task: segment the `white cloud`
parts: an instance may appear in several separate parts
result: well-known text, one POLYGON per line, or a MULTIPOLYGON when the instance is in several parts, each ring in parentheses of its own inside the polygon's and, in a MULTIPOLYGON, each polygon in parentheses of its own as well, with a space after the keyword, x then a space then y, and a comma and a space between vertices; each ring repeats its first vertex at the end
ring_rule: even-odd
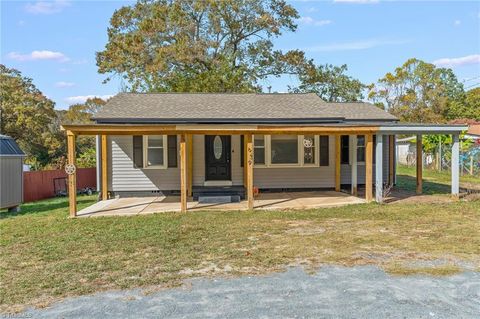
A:
POLYGON ((81 96, 75 96, 67 97, 64 101, 71 104, 82 103, 86 102, 87 99, 91 99, 96 97, 101 99, 106 100, 114 96, 112 95, 85 95, 81 96))
POLYGON ((337 3, 348 3, 365 4, 377 3, 380 1, 378 0, 335 0, 332 2, 337 3))
POLYGON ((308 16, 305 16, 298 19, 299 23, 306 24, 304 25, 322 26, 327 25, 332 23, 332 21, 330 20, 317 20, 313 18, 308 16))
POLYGON ((7 54, 7 57, 13 60, 22 61, 48 60, 53 60, 61 62, 65 62, 69 61, 69 58, 65 55, 63 53, 54 51, 42 50, 39 51, 35 50, 28 54, 21 54, 17 52, 11 52, 7 54))
POLYGON ((354 41, 350 42, 334 43, 324 45, 320 45, 307 48, 305 48, 305 51, 314 52, 321 52, 344 51, 361 50, 368 49, 380 46, 391 45, 397 45, 404 44, 410 42, 409 40, 380 39, 368 39, 366 40, 354 41))
POLYGON ((432 63, 440 67, 452 67, 469 65, 476 64, 480 64, 480 54, 473 54, 475 55, 470 55, 462 57, 454 58, 444 58, 436 60, 432 63))
POLYGON ((25 10, 30 13, 35 14, 52 14, 61 12, 63 9, 71 5, 69 1, 65 0, 57 0, 53 1, 38 1, 34 3, 29 3, 25 6, 25 10))
POLYGON ((59 88, 65 88, 72 87, 76 84, 72 82, 71 82, 60 81, 55 83, 55 86, 59 88))
POLYGON ((461 24, 461 20, 455 20, 454 22, 454 26, 459 26, 461 24))

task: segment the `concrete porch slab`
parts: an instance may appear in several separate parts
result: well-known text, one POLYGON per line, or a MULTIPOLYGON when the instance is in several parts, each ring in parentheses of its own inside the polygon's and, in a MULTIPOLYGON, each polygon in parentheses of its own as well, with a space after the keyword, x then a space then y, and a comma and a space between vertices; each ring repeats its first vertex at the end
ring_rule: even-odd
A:
MULTIPOLYGON (((365 203, 365 200, 345 193, 330 191, 313 191, 311 192, 295 192, 263 193, 256 197, 254 203, 254 208, 268 210, 301 209, 306 209, 341 206, 345 205, 365 203)), ((179 196, 161 196, 157 197, 143 197, 121 198, 98 202, 76 213, 78 217, 103 216, 126 216, 167 212, 176 212, 180 211, 180 200, 179 196)), ((247 202, 243 201, 236 203, 201 203, 190 199, 187 204, 187 208, 191 211, 212 210, 247 210, 247 202)))

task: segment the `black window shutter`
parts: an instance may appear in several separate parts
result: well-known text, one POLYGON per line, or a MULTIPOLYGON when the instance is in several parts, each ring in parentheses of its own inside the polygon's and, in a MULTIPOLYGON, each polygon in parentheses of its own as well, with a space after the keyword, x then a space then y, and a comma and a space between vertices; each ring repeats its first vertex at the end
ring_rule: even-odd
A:
POLYGON ((342 135, 341 138, 341 164, 349 164, 349 136, 347 135, 342 135))
POLYGON ((133 167, 136 168, 143 168, 143 136, 133 136, 133 167))
POLYGON ((320 166, 329 166, 329 136, 320 136, 320 166))
POLYGON ((376 162, 376 135, 373 135, 373 158, 372 160, 374 165, 376 162))
POLYGON ((168 167, 177 167, 177 135, 168 135, 168 139, 167 137, 168 143, 168 167))
POLYGON ((240 151, 241 161, 241 165, 239 166, 244 167, 244 135, 241 135, 241 142, 240 151))

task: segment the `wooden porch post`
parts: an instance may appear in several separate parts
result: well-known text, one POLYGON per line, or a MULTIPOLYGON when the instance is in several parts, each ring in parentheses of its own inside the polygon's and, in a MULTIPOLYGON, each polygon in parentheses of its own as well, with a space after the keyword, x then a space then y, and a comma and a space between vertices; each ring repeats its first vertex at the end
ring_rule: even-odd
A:
POLYGON ((365 175, 365 193, 366 191, 365 197, 367 202, 371 202, 373 196, 372 183, 373 161, 373 138, 372 134, 368 134, 364 137, 366 137, 366 151, 365 166, 366 170, 365 175))
POLYGON ((395 150, 394 146, 395 142, 395 135, 389 135, 389 162, 388 160, 389 166, 388 185, 390 186, 394 184, 394 173, 395 165, 394 154, 395 150))
POLYGON ((416 193, 418 194, 422 194, 422 168, 423 164, 422 147, 422 135, 418 133, 416 140, 416 193))
POLYGON ((108 158, 107 137, 107 135, 101 135, 101 154, 102 152, 101 161, 101 171, 102 175, 101 180, 101 188, 102 200, 107 200, 108 198, 108 161, 107 163, 108 158))
POLYGON ((336 136, 335 134, 335 191, 339 192, 341 187, 341 136, 337 134, 336 136))
POLYGON ((75 142, 75 135, 71 131, 67 131, 67 159, 68 165, 73 165, 75 169, 72 174, 68 174, 68 183, 69 205, 69 211, 70 217, 75 217, 77 212, 76 193, 76 165, 75 142))
POLYGON ((181 212, 186 212, 187 210, 187 160, 186 139, 185 134, 181 134, 180 137, 180 169, 181 187, 180 192, 181 190, 181 212))
POLYGON ((187 156, 188 164, 187 162, 188 184, 188 189, 187 194, 189 197, 192 196, 193 186, 193 135, 189 134, 186 136, 187 140, 187 156))
POLYGON ((253 211, 254 205, 253 180, 253 176, 254 150, 253 145, 252 134, 246 134, 245 137, 246 144, 245 153, 247 153, 246 162, 245 160, 244 165, 247 169, 247 193, 248 209, 253 211))

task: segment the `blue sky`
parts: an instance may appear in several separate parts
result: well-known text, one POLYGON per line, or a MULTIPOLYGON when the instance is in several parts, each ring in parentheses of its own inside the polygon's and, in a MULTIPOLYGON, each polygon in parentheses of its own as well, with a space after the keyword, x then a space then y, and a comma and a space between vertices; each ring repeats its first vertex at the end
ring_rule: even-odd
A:
MULTIPOLYGON (((334 0, 330 1, 290 1, 301 15, 296 34, 287 33, 274 41, 277 49, 302 49, 319 64, 329 63, 337 65, 348 64, 350 75, 370 84, 412 57, 435 63, 440 66, 451 67, 466 87, 480 86, 480 1, 420 2, 407 1, 389 2, 365 0, 334 0)), ((106 97, 119 92, 121 85, 118 80, 102 84, 105 75, 98 74, 95 62, 95 52, 102 50, 106 43, 109 20, 115 9, 128 4, 132 1, 1 1, 1 28, 0 57, 2 64, 18 69, 26 76, 33 78, 35 85, 45 94, 56 102, 56 108, 63 109, 76 102, 82 102, 89 96, 106 97)), ((272 91, 286 91, 288 85, 295 85, 295 78, 289 76, 260 83, 265 87, 272 86, 272 91)))

